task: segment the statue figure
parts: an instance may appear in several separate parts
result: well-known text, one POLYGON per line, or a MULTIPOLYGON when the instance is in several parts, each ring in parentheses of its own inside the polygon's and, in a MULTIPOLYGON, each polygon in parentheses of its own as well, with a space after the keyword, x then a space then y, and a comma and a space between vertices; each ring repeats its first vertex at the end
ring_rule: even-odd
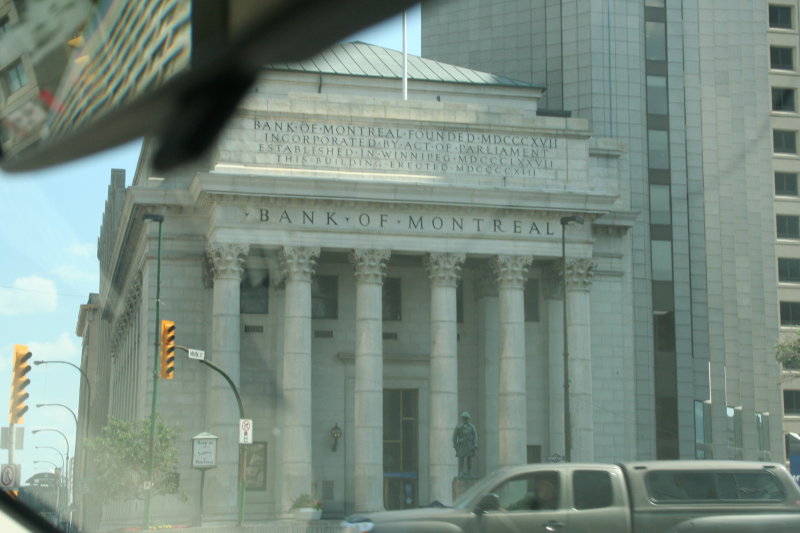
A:
POLYGON ((453 434, 453 444, 458 460, 459 477, 471 477, 472 460, 478 447, 478 437, 476 428, 470 421, 470 413, 466 411, 461 414, 462 421, 455 428, 453 434))

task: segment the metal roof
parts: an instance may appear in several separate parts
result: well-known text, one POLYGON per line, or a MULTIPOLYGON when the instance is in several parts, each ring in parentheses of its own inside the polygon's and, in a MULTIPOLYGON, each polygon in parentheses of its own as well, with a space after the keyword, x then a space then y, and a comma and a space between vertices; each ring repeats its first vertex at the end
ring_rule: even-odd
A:
MULTIPOLYGON (((403 71, 403 52, 356 41, 336 44, 313 58, 297 63, 277 63, 267 66, 271 69, 382 78, 401 79, 403 71)), ((543 88, 543 86, 433 60, 408 54, 408 79, 410 80, 514 87, 543 88)))

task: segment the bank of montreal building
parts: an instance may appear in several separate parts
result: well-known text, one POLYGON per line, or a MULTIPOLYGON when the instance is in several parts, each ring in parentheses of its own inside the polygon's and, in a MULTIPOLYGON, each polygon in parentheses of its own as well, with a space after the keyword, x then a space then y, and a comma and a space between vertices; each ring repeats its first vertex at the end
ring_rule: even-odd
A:
MULTIPOLYGON (((295 495, 310 492, 323 502, 326 516, 451 501, 457 462, 450 439, 461 412, 469 411, 480 437, 472 472, 479 477, 502 465, 555 460, 564 455, 563 325, 566 292, 573 461, 609 461, 658 458, 659 386, 666 375, 678 389, 679 421, 671 429, 675 456, 783 460, 780 424, 768 424, 769 414, 779 412, 778 370, 771 351, 776 335, 775 304, 762 289, 774 281, 774 251, 764 257, 745 247, 733 272, 708 260, 707 277, 723 277, 737 296, 752 302, 735 329, 709 316, 707 340, 725 329, 725 348, 708 343, 704 353, 676 351, 677 373, 654 364, 663 353, 639 347, 635 241, 644 214, 630 205, 634 192, 629 142, 594 133, 588 120, 540 109, 545 86, 411 56, 408 101, 400 98, 400 54, 377 47, 349 42, 302 65, 277 65, 264 72, 206 160, 192 168, 162 176, 148 169, 149 143, 129 188, 122 173, 114 170, 98 245, 102 284, 81 311, 78 330, 84 339, 83 365, 94 378, 93 397, 109 417, 144 418, 150 410, 158 239, 158 223, 142 220, 146 212, 164 215, 161 266, 161 318, 175 320, 178 344, 202 350, 240 385, 246 417, 254 420, 253 444, 248 446, 247 520, 285 517, 295 495), (585 222, 565 227, 566 287, 562 287, 562 217, 576 216, 585 222), (696 445, 696 426, 707 436, 696 445), (737 410, 729 428, 728 405, 737 410)), ((200 473, 191 467, 190 438, 204 431, 218 436, 217 467, 205 473, 204 522, 236 520, 238 410, 227 384, 202 365, 178 353, 174 380, 160 380, 158 412, 181 427, 179 480, 190 501, 168 496, 154 500, 154 516, 160 523, 182 523, 197 513, 200 473)), ((140 519, 140 508, 128 503, 108 506, 93 519, 110 526, 140 519)), ((771 234, 773 218, 744 209, 739 215, 749 230, 733 232, 735 244, 748 235, 771 234)))

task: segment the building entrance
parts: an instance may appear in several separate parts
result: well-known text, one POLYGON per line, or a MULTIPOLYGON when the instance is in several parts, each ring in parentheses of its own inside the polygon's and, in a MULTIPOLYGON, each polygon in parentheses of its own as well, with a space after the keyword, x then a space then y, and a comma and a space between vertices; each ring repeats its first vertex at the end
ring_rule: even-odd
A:
POLYGON ((383 401, 383 417, 384 437, 383 441, 384 475, 384 506, 388 510, 418 507, 418 455, 419 451, 418 424, 418 389, 385 389, 383 401))

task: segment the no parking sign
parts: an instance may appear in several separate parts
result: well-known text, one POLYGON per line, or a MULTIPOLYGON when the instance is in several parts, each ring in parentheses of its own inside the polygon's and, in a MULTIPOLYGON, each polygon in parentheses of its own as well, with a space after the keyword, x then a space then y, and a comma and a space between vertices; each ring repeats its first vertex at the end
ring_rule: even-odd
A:
POLYGON ((253 440, 253 425, 251 419, 240 419, 239 428, 239 444, 252 444, 253 440))

